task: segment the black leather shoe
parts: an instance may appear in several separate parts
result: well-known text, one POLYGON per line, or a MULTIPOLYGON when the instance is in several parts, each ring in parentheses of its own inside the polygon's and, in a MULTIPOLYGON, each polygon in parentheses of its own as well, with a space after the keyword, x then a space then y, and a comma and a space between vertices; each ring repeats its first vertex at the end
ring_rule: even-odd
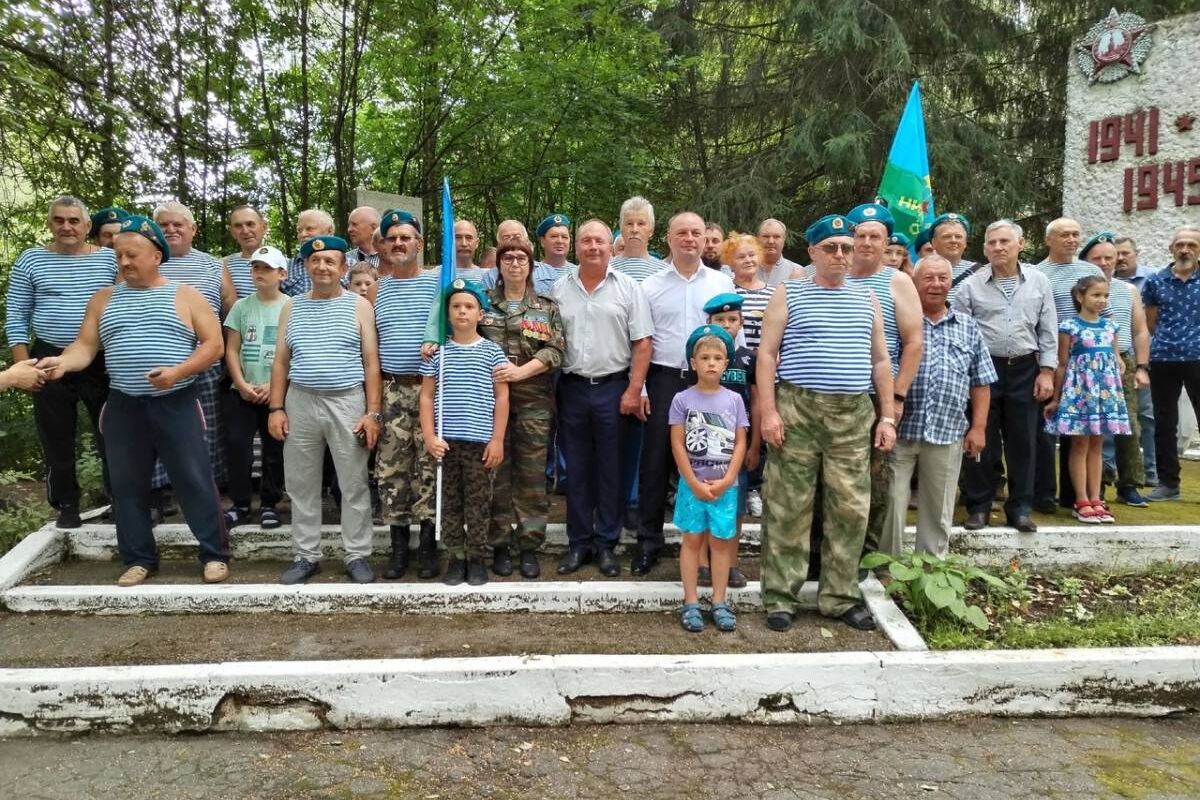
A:
POLYGON ((540 564, 535 550, 522 550, 520 554, 519 570, 522 577, 532 580, 537 579, 540 575, 540 564))
POLYGON ((409 530, 407 525, 390 525, 391 545, 392 549, 388 564, 383 577, 388 580, 395 580, 404 576, 409 566, 409 530))
POLYGON ((443 580, 444 585, 458 585, 462 583, 466 580, 467 570, 467 564, 463 559, 457 558, 452 558, 448 564, 443 580))
MULTIPOLYGON (((488 573, 486 568, 482 559, 478 558, 471 558, 467 564, 467 583, 472 586, 479 586, 488 583, 488 573)), ((509 565, 509 572, 506 574, 511 574, 511 559, 509 565)))
POLYGON ((280 576, 279 583, 286 585, 292 585, 308 582, 306 581, 321 570, 318 562, 311 562, 301 559, 293 562, 280 576))
POLYGON ((1037 532, 1037 526, 1028 515, 1022 515, 1013 520, 1009 520, 1008 524, 1012 527, 1016 528, 1019 532, 1032 533, 1037 532))
POLYGON ((867 631, 871 631, 876 629, 876 624, 870 612, 863 606, 853 606, 838 617, 847 625, 858 630, 867 631))
POLYGON ((511 554, 507 545, 494 548, 493 554, 492 571, 498 576, 510 576, 513 571, 513 567, 511 554))
POLYGON ((581 550, 569 550, 562 558, 559 563, 557 569, 558 574, 570 574, 577 571, 590 560, 590 552, 581 550))
POLYGON ((596 562, 598 569, 603 576, 610 577, 617 577, 620 573, 620 564, 611 550, 607 548, 602 548, 597 552, 596 562))
POLYGON ((985 512, 974 512, 969 514, 964 522, 963 526, 965 530, 980 530, 987 526, 988 522, 988 514, 985 512))
POLYGON ((639 549, 632 562, 631 569, 631 573, 636 577, 646 576, 657 564, 659 560, 659 555, 658 551, 650 551, 643 549, 639 549))
POLYGON ((62 504, 59 509, 59 513, 57 517, 56 527, 60 529, 73 529, 81 527, 82 523, 78 507, 73 505, 62 504))
POLYGON ((792 627, 793 617, 792 613, 781 611, 772 612, 767 615, 767 625, 772 631, 781 632, 786 632, 792 627))
POLYGON ((743 573, 736 567, 730 567, 729 576, 727 586, 730 588, 745 588, 747 585, 747 579, 743 573))
POLYGON ((418 554, 418 577, 422 579, 436 578, 440 572, 440 566, 437 546, 435 526, 433 522, 429 520, 421 521, 420 528, 418 554))
POLYGON ((346 563, 345 572, 350 578, 352 582, 362 584, 371 583, 375 581, 375 575, 373 571, 365 558, 356 558, 346 563))
POLYGON ((1044 499, 1035 500, 1033 504, 1033 510, 1041 514, 1052 515, 1056 513, 1058 506, 1057 502, 1052 498, 1042 498, 1044 499))

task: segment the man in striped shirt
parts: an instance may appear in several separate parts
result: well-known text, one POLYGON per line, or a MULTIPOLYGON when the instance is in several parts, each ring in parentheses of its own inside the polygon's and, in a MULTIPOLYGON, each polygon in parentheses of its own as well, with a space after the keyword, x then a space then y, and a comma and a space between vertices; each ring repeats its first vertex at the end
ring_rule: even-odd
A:
POLYGON ((949 295, 949 302, 953 302, 958 286, 968 274, 979 266, 976 262, 963 259, 970 233, 970 222, 966 217, 955 212, 949 212, 934 219, 927 230, 934 251, 948 261, 952 266, 952 285, 949 295))
MULTIPOLYGON (((535 268, 548 267, 554 271, 557 277, 562 277, 577 269, 577 265, 568 261, 567 256, 571 249, 570 220, 565 214, 555 213, 549 215, 540 222, 535 231, 541 246, 543 260, 536 263, 535 268)), ((537 280, 535 272, 535 285, 537 280)))
POLYGON ((802 266, 783 256, 783 248, 786 244, 787 234, 786 226, 780 220, 769 218, 760 223, 757 236, 763 255, 762 271, 768 287, 772 288, 789 279, 798 271, 804 270, 802 266))
POLYGON ((347 237, 352 248, 346 254, 347 269, 364 261, 377 268, 380 262, 380 255, 374 244, 374 235, 379 230, 381 215, 378 210, 370 206, 360 206, 349 213, 347 227, 347 237))
POLYGON ((107 207, 91 214, 91 228, 89 236, 98 246, 111 248, 113 240, 124 221, 130 217, 129 213, 120 207, 107 207))
POLYGON ((454 269, 456 278, 482 283, 489 270, 475 264, 474 259, 478 248, 479 238, 476 225, 469 220, 459 219, 454 223, 455 257, 454 269))
POLYGON ((222 261, 226 279, 234 290, 234 297, 222 296, 225 314, 237 300, 257 293, 251 270, 251 255, 262 246, 267 233, 267 222, 258 210, 247 204, 234 209, 230 216, 228 226, 230 234, 239 247, 238 252, 227 255, 222 261))
MULTIPOLYGON (((113 285, 118 270, 113 250, 86 242, 91 220, 82 201, 66 194, 55 199, 48 209, 47 225, 52 236, 52 242, 23 251, 12 268, 7 296, 6 331, 14 362, 57 356, 77 337, 89 300, 97 291, 113 285)), ((102 353, 84 369, 48 385, 33 395, 34 418, 46 465, 48 502, 59 511, 57 526, 64 528, 80 527, 80 490, 76 478, 76 439, 77 405, 82 402, 91 416, 107 489, 108 481, 103 442, 99 429, 99 418, 109 387, 102 353)))
POLYGON ((669 267, 665 262, 649 254, 648 247, 654 233, 655 223, 654 207, 643 197, 635 196, 625 200, 620 209, 619 222, 621 239, 624 243, 624 254, 613 258, 610 263, 611 268, 628 276, 641 283, 650 276, 669 267))
POLYGON ((869 290, 844 282, 854 247, 853 224, 842 215, 826 215, 805 231, 814 270, 811 281, 789 280, 773 295, 764 317, 756 376, 764 439, 774 450, 766 465, 766 523, 763 546, 762 588, 769 628, 781 632, 790 629, 808 573, 815 490, 819 473, 823 481, 824 532, 818 602, 820 612, 861 630, 875 629, 874 619, 863 604, 857 573, 865 535, 870 492, 869 449, 891 450, 897 436, 893 414, 893 381, 879 304, 869 290), (868 394, 873 390, 880 403, 878 420, 868 394))
MULTIPOLYGON (((302 247, 307 240, 317 236, 333 235, 335 227, 334 219, 325 211, 313 208, 302 211, 297 217, 296 228, 296 236, 297 244, 302 247)), ((304 294, 312 288, 311 278, 307 271, 304 258, 299 254, 293 258, 288 270, 288 277, 280 287, 283 293, 293 297, 304 294)))

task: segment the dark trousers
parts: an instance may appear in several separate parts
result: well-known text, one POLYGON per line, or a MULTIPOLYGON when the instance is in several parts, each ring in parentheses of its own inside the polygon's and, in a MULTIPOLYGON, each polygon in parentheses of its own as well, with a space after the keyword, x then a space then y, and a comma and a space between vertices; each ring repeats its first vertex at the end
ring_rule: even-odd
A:
MULTIPOLYGON (((1036 437, 1035 458, 1034 492, 1035 500, 1039 502, 1055 502, 1057 487, 1055 467, 1055 455, 1058 436, 1045 432, 1043 425, 1039 423, 1036 437)), ((1041 415, 1043 406, 1039 404, 1039 415, 1041 415)), ((1013 471, 1010 466, 1009 472, 1013 471)))
MULTIPOLYGON (((79 507, 81 498, 76 473, 77 405, 82 402, 91 418, 97 449, 100 457, 105 490, 109 491, 110 485, 103 439, 99 431, 99 417, 109 390, 103 354, 99 353, 91 365, 79 372, 66 374, 61 380, 47 382, 41 390, 32 394, 34 418, 46 465, 47 500, 55 509, 65 505, 79 507)), ((29 351, 32 358, 42 358, 60 355, 63 350, 43 342, 35 342, 29 351)))
POLYGON ((235 506, 246 508, 250 506, 252 494, 253 441, 255 432, 259 433, 262 461, 260 488, 261 506, 274 507, 282 497, 283 473, 282 443, 270 435, 268 427, 268 405, 245 402, 235 389, 224 394, 226 457, 229 470, 228 479, 228 493, 235 506))
POLYGON ((567 526, 569 545, 574 551, 589 552, 600 547, 612 549, 618 543, 625 501, 621 494, 620 456, 624 419, 620 412, 620 398, 628 386, 627 377, 623 376, 595 384, 585 379, 564 373, 559 381, 557 397, 558 405, 559 441, 571 470, 571 477, 567 485, 567 526))
POLYGON ((677 472, 671 449, 668 419, 673 397, 688 386, 687 376, 677 369, 666 369, 651 365, 646 384, 650 405, 650 413, 644 425, 639 473, 638 522, 638 540, 643 552, 654 553, 664 546, 663 528, 670 474, 677 472))
POLYGON ((999 379, 991 385, 991 396, 987 422, 986 445, 978 463, 972 458, 964 458, 962 484, 965 505, 969 513, 989 513, 995 492, 996 483, 1003 473, 998 469, 1002 455, 1008 467, 1008 498, 1005 504, 1005 516, 1010 520, 1031 513, 1034 496, 1035 458, 1040 429, 1041 405, 1033 396, 1034 383, 1039 371, 1036 359, 1009 365, 1006 359, 992 359, 999 379))
POLYGON ((1155 418, 1155 446, 1159 484, 1169 488, 1178 488, 1180 484, 1180 470, 1177 439, 1179 419, 1178 404, 1181 391, 1185 388, 1190 401, 1200 420, 1200 362, 1171 362, 1162 361, 1150 363, 1151 382, 1150 386, 1155 418))
POLYGON ((158 555, 150 517, 151 480, 156 458, 164 464, 187 525, 200 543, 200 561, 229 561, 228 544, 219 497, 213 476, 205 434, 204 420, 194 384, 161 397, 135 397, 111 389, 101 417, 113 486, 113 499, 119 551, 126 566, 140 565, 152 570, 157 569, 158 555))

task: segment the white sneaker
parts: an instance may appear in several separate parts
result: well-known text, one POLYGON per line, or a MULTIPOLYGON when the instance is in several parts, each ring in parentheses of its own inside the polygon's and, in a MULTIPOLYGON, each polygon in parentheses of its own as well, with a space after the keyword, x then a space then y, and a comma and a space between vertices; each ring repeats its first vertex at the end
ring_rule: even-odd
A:
POLYGON ((747 495, 747 509, 750 515, 757 518, 761 517, 763 513, 763 502, 759 490, 750 490, 747 495))

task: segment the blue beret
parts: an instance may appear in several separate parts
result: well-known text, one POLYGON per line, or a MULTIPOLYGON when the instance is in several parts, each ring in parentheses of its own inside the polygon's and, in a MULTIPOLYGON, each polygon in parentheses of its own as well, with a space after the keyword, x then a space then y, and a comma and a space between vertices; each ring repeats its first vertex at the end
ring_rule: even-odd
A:
POLYGON ((837 214, 831 214, 822 217, 808 227, 804 235, 809 244, 814 246, 828 238, 835 236, 852 236, 855 227, 853 222, 844 216, 837 214))
POLYGON ((1101 243, 1106 243, 1115 244, 1116 235, 1110 232, 1105 231, 1097 234, 1086 242, 1078 255, 1078 259, 1082 261, 1086 259, 1088 253, 1092 248, 1101 243))
POLYGON ((419 221, 409 212, 397 209, 392 209, 384 213, 381 218, 379 229, 381 237, 386 237, 388 231, 392 226, 400 224, 407 224, 412 225, 419 234, 421 234, 421 226, 419 221))
POLYGON ((703 307, 703 311, 709 315, 729 311, 741 311, 743 304, 743 297, 736 293, 727 293, 719 294, 710 299, 703 307))
POLYGON ((130 218, 130 213, 119 207, 109 207, 98 210, 90 216, 91 224, 89 235, 94 238, 98 236, 101 228, 104 224, 118 223, 122 223, 130 218))
POLYGON ((909 249, 912 245, 912 243, 906 235, 899 232, 895 232, 890 235, 887 243, 889 246, 894 245, 902 246, 909 249))
POLYGON ((457 278, 450 285, 446 290, 444 301, 447 306, 450 299, 454 294, 461 293, 468 293, 475 297, 479 303, 482 310, 486 312, 490 311, 491 307, 484 291, 484 287, 479 282, 457 278))
POLYGON ((917 234, 913 242, 913 250, 919 254, 920 250, 926 245, 930 243, 932 235, 932 228, 925 228, 917 234))
POLYGON ((170 256, 170 249, 160 228, 152 219, 139 215, 128 215, 122 223, 119 233, 136 233, 147 239, 159 249, 162 254, 162 262, 168 261, 170 256))
POLYGON ((570 220, 566 215, 559 213, 555 213, 548 216, 541 221, 536 228, 535 235, 540 238, 546 234, 552 227, 563 226, 570 227, 570 220))
POLYGON ((878 222, 884 225, 889 235, 894 231, 894 219, 888 208, 878 203, 866 203, 855 207, 848 212, 846 217, 856 225, 867 222, 878 222))
POLYGON ((734 340, 721 326, 713 324, 706 324, 695 329, 688 338, 686 344, 686 358, 690 361, 693 355, 694 347, 699 340, 707 336, 715 336, 723 341, 726 347, 728 359, 732 360, 734 355, 734 340))
POLYGON ((964 216, 954 212, 950 212, 936 217, 929 226, 930 236, 931 238, 939 225, 947 222, 956 222, 962 225, 966 234, 969 236, 971 229, 969 220, 964 216))
POLYGON ((323 235, 313 237, 305 241, 302 245, 299 252, 301 258, 306 260, 315 252, 327 250, 338 251, 344 253, 350 248, 344 239, 331 235, 323 235))

